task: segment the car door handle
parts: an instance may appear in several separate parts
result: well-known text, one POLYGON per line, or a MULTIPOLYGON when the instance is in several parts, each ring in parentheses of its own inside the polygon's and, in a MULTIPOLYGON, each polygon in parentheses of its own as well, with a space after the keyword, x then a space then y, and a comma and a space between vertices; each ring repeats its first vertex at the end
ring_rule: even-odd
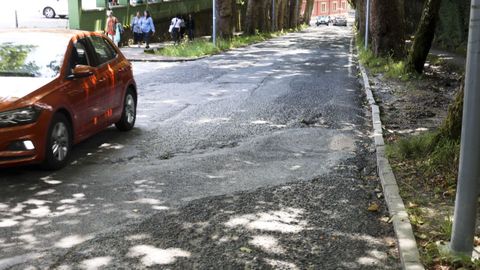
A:
POLYGON ((97 81, 101 83, 102 82, 106 81, 106 78, 104 77, 102 77, 97 81))

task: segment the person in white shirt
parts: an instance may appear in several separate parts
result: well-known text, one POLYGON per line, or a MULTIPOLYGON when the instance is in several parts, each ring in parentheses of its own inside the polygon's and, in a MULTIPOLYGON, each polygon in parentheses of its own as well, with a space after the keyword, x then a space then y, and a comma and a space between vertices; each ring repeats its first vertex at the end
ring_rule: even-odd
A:
POLYGON ((171 30, 172 38, 175 44, 179 44, 180 42, 180 30, 181 22, 180 15, 178 15, 171 19, 171 27, 170 25, 171 30))

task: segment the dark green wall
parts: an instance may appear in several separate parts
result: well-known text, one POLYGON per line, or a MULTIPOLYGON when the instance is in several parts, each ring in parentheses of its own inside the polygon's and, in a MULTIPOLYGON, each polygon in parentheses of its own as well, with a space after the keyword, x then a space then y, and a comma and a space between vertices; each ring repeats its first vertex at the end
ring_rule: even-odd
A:
MULTIPOLYGON (((172 1, 157 3, 145 4, 141 4, 134 6, 130 6, 127 0, 121 0, 120 3, 125 3, 125 5, 112 7, 113 13, 122 23, 126 29, 125 33, 122 38, 122 44, 126 43, 132 38, 132 34, 129 30, 129 26, 132 19, 138 10, 143 13, 144 10, 149 10, 156 26, 156 33, 152 40, 153 42, 162 40, 166 40, 170 38, 168 31, 168 27, 170 23, 170 19, 178 14, 185 16, 191 12, 196 22, 196 27, 195 34, 199 36, 211 34, 211 20, 212 0, 194 0, 172 1)), ((69 24, 71 29, 78 29, 90 31, 102 31, 105 29, 106 17, 106 8, 99 8, 92 10, 83 10, 81 7, 81 0, 69 0, 69 24)), ((97 6, 100 4, 106 3, 106 0, 97 0, 97 6)))
MULTIPOLYGON (((127 5, 121 6, 114 6, 112 9, 116 17, 125 25, 129 25, 131 20, 137 11, 149 10, 153 19, 161 21, 171 18, 177 14, 200 13, 212 9, 212 0, 184 0, 182 1, 172 1, 148 4, 142 4, 134 6, 127 5)), ((83 10, 80 8, 81 4, 79 4, 81 0, 69 0, 69 18, 70 28, 92 31, 100 31, 104 29, 106 20, 106 8, 100 8, 93 10, 83 10)))

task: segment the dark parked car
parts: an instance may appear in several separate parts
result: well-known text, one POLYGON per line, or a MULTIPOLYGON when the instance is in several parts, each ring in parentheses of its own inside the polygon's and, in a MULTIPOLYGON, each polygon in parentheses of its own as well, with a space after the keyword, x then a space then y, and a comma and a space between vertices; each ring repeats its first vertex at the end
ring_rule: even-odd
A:
POLYGON ((347 21, 345 17, 335 17, 333 21, 333 25, 336 26, 347 26, 347 21))
POLYGON ((316 20, 316 26, 322 25, 326 25, 328 26, 330 22, 330 17, 328 16, 318 16, 316 20))

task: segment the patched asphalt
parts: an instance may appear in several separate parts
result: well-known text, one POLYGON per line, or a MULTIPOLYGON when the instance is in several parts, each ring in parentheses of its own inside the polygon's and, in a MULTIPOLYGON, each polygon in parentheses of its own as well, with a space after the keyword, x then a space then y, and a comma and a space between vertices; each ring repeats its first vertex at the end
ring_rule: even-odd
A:
POLYGON ((339 27, 318 27, 194 62, 176 63, 135 63, 134 68, 139 89, 138 124, 132 132, 122 133, 110 128, 75 147, 71 166, 54 173, 43 172, 34 167, 3 170, 0 174, 0 268, 22 269, 29 267, 72 269, 100 266, 108 269, 161 267, 171 269, 239 268, 316 269, 395 269, 399 267, 392 226, 382 218, 388 215, 378 190, 369 120, 351 51, 351 30, 339 27), (381 206, 378 212, 366 211, 373 201, 381 206))

